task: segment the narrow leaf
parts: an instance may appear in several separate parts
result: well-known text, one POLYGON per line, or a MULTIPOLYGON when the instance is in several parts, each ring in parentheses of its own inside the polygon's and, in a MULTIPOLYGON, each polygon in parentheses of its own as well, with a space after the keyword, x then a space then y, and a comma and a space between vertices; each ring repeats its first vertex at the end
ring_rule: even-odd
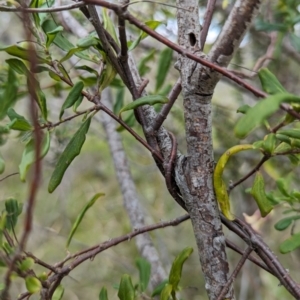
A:
POLYGON ((5 162, 1 154, 0 155, 0 174, 4 173, 5 169, 5 162))
POLYGON ((151 270, 151 266, 149 262, 145 259, 143 258, 139 258, 136 260, 136 264, 138 268, 139 272, 139 285, 141 292, 144 292, 147 288, 150 278, 151 270))
POLYGON ((60 109, 59 119, 61 120, 62 117, 64 113, 65 109, 72 107, 74 103, 78 100, 79 96, 80 96, 83 89, 84 85, 82 81, 79 81, 73 86, 68 95, 65 101, 62 106, 61 111, 60 109))
POLYGON ((55 292, 54 292, 52 297, 51 300, 61 300, 64 294, 64 289, 62 285, 59 285, 55 290, 55 292))
POLYGON ((28 75, 29 71, 23 61, 19 60, 20 59, 11 58, 4 61, 14 70, 14 71, 22 75, 28 75))
POLYGON ((259 208, 262 217, 264 217, 270 213, 273 208, 273 207, 267 197, 265 191, 265 186, 264 179, 260 172, 257 172, 256 175, 252 188, 251 193, 255 200, 259 208))
POLYGON ((67 240, 66 247, 68 247, 71 241, 73 236, 78 228, 82 220, 89 208, 91 208, 99 197, 104 196, 104 194, 102 193, 97 193, 97 194, 93 196, 90 200, 83 208, 80 212, 75 221, 73 225, 70 233, 67 240))
MULTIPOLYGON (((36 160, 36 155, 35 150, 36 146, 34 140, 30 139, 28 143, 27 143, 23 152, 21 162, 19 166, 20 179, 24 182, 26 178, 27 173, 30 167, 36 160)), ((40 159, 44 157, 48 152, 50 147, 50 133, 48 130, 44 135, 41 145, 41 155, 40 159)))
POLYGON ((121 278, 118 294, 118 296, 120 300, 134 300, 135 298, 135 291, 130 276, 126 274, 124 274, 121 278))
POLYGON ((264 139, 264 141, 262 147, 265 152, 269 154, 273 154, 274 150, 275 150, 276 142, 276 137, 274 133, 270 133, 272 134, 268 134, 264 139))
POLYGON ((104 23, 104 27, 113 38, 117 44, 119 44, 119 40, 117 36, 115 28, 116 28, 114 24, 108 14, 108 10, 106 8, 102 8, 102 15, 104 23))
POLYGON ((279 93, 283 93, 287 92, 283 86, 281 84, 276 77, 270 70, 266 68, 262 68, 258 73, 261 84, 264 91, 271 95, 273 95, 279 93))
POLYGON ((47 35, 46 48, 50 48, 49 47, 52 43, 54 40, 56 36, 59 32, 63 31, 63 27, 61 26, 60 26, 56 27, 56 28, 52 30, 47 32, 46 35, 47 35))
POLYGON ((99 300, 108 300, 107 289, 104 287, 103 286, 99 294, 99 300))
POLYGON ((300 102, 300 97, 291 94, 285 93, 280 93, 275 95, 270 96, 260 101, 253 107, 249 109, 245 115, 240 118, 234 129, 235 133, 237 137, 242 138, 246 137, 252 130, 270 116, 277 111, 281 103, 286 102, 290 103, 291 102, 300 102))
POLYGON ((168 284, 168 280, 167 279, 163 280, 158 286, 157 285, 151 295, 151 297, 154 297, 160 295, 165 286, 168 284))
POLYGON ((158 95, 150 95, 148 96, 142 97, 130 103, 122 108, 119 113, 119 117, 121 117, 121 114, 125 111, 126 111, 138 108, 139 106, 148 105, 152 105, 160 103, 160 104, 164 104, 168 102, 168 98, 164 96, 158 95))
POLYGON ((169 71, 170 66, 171 66, 173 54, 173 50, 167 47, 162 51, 161 52, 159 56, 158 68, 156 78, 156 89, 155 87, 156 92, 162 87, 165 82, 166 77, 169 71))
POLYGON ((298 234, 293 235, 288 239, 281 243, 279 249, 282 254, 285 254, 295 250, 296 249, 300 247, 300 233, 296 233, 298 234))
POLYGON ((184 262, 187 260, 192 253, 193 252, 193 248, 189 247, 187 247, 177 256, 173 262, 169 276, 169 283, 172 287, 172 290, 175 291, 177 290, 179 282, 181 278, 181 275, 184 262))
POLYGON ((286 197, 290 197, 290 195, 286 186, 286 183, 284 178, 279 178, 276 182, 278 188, 282 195, 286 197))
POLYGON ((33 130, 33 126, 22 116, 15 112, 16 111, 12 108, 9 108, 7 112, 7 114, 9 118, 11 121, 7 126, 8 126, 8 128, 20 131, 29 131, 33 130))
POLYGON ((49 183, 48 188, 49 193, 52 193, 57 187, 60 183, 63 177, 65 172, 75 157, 79 155, 86 138, 86 133, 88 132, 91 121, 91 117, 89 117, 81 126, 78 130, 74 135, 59 158, 54 171, 52 175, 49 183))
POLYGON ((9 67, 7 81, 6 81, 4 93, 0 93, 0 119, 2 119, 6 116, 8 108, 14 105, 14 104, 17 100, 18 84, 19 86, 18 80, 15 73, 11 67, 9 67))
POLYGON ((109 86, 111 82, 112 82, 115 77, 117 73, 116 71, 110 62, 107 59, 106 65, 106 69, 102 72, 100 80, 99 89, 100 92, 104 90, 107 86, 109 86))

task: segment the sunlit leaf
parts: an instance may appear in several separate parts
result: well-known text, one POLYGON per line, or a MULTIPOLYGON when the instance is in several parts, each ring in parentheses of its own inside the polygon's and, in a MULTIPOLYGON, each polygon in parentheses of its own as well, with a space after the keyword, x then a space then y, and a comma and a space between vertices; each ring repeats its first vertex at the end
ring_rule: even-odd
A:
POLYGON ((170 297, 173 290, 173 288, 171 284, 166 284, 162 291, 160 296, 160 300, 169 300, 170 297))
POLYGON ((28 292, 32 294, 39 292, 42 288, 42 284, 41 284, 40 280, 35 277, 31 276, 27 276, 25 279, 25 284, 28 292))
POLYGON ((288 239, 281 243, 279 249, 282 254, 285 254, 291 252, 300 247, 300 233, 296 233, 298 234, 293 235, 288 239))
POLYGON ((4 173, 5 169, 5 162, 1 154, 0 155, 0 174, 4 173))
MULTIPOLYGON (((19 168, 20 177, 21 181, 25 181, 27 173, 30 167, 36 160, 36 152, 35 154, 36 147, 35 142, 32 138, 26 145, 22 155, 22 159, 19 168)), ((50 147, 50 132, 46 131, 43 137, 41 144, 41 154, 40 159, 44 157, 48 152, 50 147)))
POLYGON ((154 297, 160 295, 165 286, 168 284, 168 280, 167 279, 163 280, 158 286, 157 285, 151 295, 151 297, 154 297))
POLYGON ((106 69, 102 72, 99 85, 99 90, 100 92, 104 90, 107 86, 109 86, 111 82, 112 82, 115 77, 117 73, 113 66, 112 65, 108 60, 106 64, 106 69))
POLYGON ((99 197, 104 196, 104 194, 102 193, 97 193, 97 194, 93 196, 90 200, 83 208, 80 212, 75 221, 73 225, 70 233, 67 240, 66 247, 68 247, 71 241, 73 236, 77 230, 81 222, 89 208, 91 208, 99 197))
POLYGON ((160 104, 164 104, 168 102, 168 98, 164 96, 158 95, 147 95, 149 96, 142 97, 128 104, 122 108, 119 112, 119 116, 121 116, 122 113, 129 110, 135 109, 141 106, 146 105, 152 105, 160 103, 160 104))
POLYGON ((134 300, 135 298, 135 292, 130 275, 124 274, 121 278, 118 294, 119 299, 122 300, 134 300))
POLYGON ((279 178, 276 182, 278 188, 282 195, 286 197, 290 197, 288 190, 286 186, 286 183, 284 178, 279 178))
POLYGON ((61 119, 64 113, 65 109, 72 107, 78 99, 83 89, 84 85, 82 81, 80 81, 75 84, 74 85, 70 91, 65 101, 62 106, 61 110, 60 111, 59 118, 61 119))
POLYGON ((247 113, 247 112, 251 107, 248 105, 243 105, 237 109, 237 113, 242 113, 243 114, 247 113))
POLYGON ((23 271, 27 271, 32 268, 35 262, 33 261, 35 260, 30 257, 27 257, 21 261, 18 266, 19 270, 23 271))
POLYGON ((280 104, 284 102, 300 102, 300 97, 291 94, 285 93, 280 93, 268 97, 264 99, 259 101, 255 106, 249 109, 245 115, 240 118, 236 125, 234 130, 237 137, 242 138, 246 137, 254 128, 260 124, 279 109, 280 104))
POLYGON ((65 172, 69 166, 75 158, 75 157, 79 155, 86 138, 86 133, 88 132, 91 121, 91 117, 89 117, 81 126, 72 138, 59 158, 51 177, 48 187, 49 193, 52 193, 57 187, 60 183, 63 177, 65 172))
POLYGON ((271 154, 272 154, 275 149, 276 143, 276 137, 274 133, 272 133, 265 136, 264 141, 262 147, 262 148, 266 153, 271 154))

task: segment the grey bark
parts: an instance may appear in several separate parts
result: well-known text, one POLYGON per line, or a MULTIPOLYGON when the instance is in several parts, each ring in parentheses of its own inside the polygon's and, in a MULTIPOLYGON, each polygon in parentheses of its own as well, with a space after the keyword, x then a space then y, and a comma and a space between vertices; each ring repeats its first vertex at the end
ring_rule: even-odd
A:
MULTIPOLYGON (((182 83, 182 91, 184 99, 184 112, 186 125, 187 157, 181 160, 176 169, 177 183, 180 189, 191 219, 198 248, 199 257, 206 282, 205 286, 210 300, 216 299, 229 278, 229 269, 225 249, 225 240, 219 215, 218 205, 214 195, 213 182, 214 161, 211 129, 212 131, 211 100, 215 87, 221 76, 216 72, 200 65, 196 65, 193 61, 181 56, 178 61, 176 67, 180 71, 182 83)), ((208 56, 210 60, 226 67, 240 43, 256 11, 259 1, 236 1, 235 5, 223 28, 221 33, 208 56)), ((204 55, 200 50, 200 30, 198 12, 198 0, 177 0, 177 6, 188 8, 189 12, 179 9, 177 14, 178 28, 178 41, 180 45, 190 51, 204 55)), ((233 287, 228 290, 226 298, 234 299, 233 287)))

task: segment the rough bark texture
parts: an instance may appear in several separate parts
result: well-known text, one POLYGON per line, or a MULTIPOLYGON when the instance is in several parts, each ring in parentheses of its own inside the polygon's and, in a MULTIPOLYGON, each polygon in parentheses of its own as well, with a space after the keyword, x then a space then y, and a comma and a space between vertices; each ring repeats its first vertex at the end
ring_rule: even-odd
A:
MULTIPOLYGON (((201 264, 205 279, 207 292, 210 300, 216 299, 228 279, 229 269, 225 249, 225 241, 213 188, 213 179, 214 163, 212 141, 211 99, 216 85, 220 77, 218 73, 199 65, 185 57, 181 56, 176 65, 181 74, 182 86, 182 91, 184 99, 184 112, 186 125, 187 157, 179 159, 176 170, 177 182, 191 218, 198 249, 201 264)), ((218 39, 209 55, 210 60, 226 67, 241 41, 260 1, 237 1, 218 39)), ((179 9, 177 14, 178 28, 178 41, 180 45, 190 51, 204 55, 200 50, 200 30, 198 12, 198 1, 192 0, 177 0, 177 6, 188 8, 189 12, 179 9)), ((225 297, 229 299, 234 299, 232 286, 225 297)))

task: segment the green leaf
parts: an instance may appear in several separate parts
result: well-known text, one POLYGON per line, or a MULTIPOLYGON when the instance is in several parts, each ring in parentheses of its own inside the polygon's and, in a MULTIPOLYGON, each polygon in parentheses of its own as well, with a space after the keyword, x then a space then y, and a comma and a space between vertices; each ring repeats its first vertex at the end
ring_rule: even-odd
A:
POLYGON ((234 130, 237 137, 242 138, 246 137, 254 128, 260 124, 279 109, 280 104, 284 102, 290 103, 291 102, 300 102, 300 97, 287 93, 281 93, 274 95, 270 96, 260 101, 253 107, 249 109, 245 115, 240 118, 236 125, 234 130))
POLYGON ((284 32, 289 29, 289 24, 279 23, 272 23, 266 22, 261 19, 258 19, 255 25, 255 28, 259 31, 268 31, 266 32, 277 31, 284 32))
MULTIPOLYGON (((61 49, 67 52, 68 52, 74 48, 79 49, 73 45, 67 38, 66 39, 62 33, 63 32, 58 32, 55 37, 53 41, 53 43, 61 49)), ((56 29, 57 27, 56 23, 52 20, 48 19, 50 20, 45 20, 42 25, 43 30, 46 34, 56 29)), ((80 50, 74 52, 71 56, 74 54, 80 58, 91 61, 94 61, 85 53, 80 50)))
POLYGON ((61 300, 64 294, 64 289, 62 285, 59 285, 55 290, 55 292, 54 292, 52 297, 51 300, 61 300))
POLYGON ((120 300, 134 300, 135 298, 135 292, 134 288, 132 284, 132 281, 130 276, 126 274, 124 274, 121 278, 118 294, 118 296, 120 300))
POLYGON ((108 14, 106 8, 102 8, 102 15, 104 23, 104 27, 107 31, 113 38, 116 43, 119 44, 119 40, 116 33, 115 28, 115 26, 108 14))
POLYGON ((284 130, 280 130, 276 133, 278 134, 283 135, 285 135, 292 138, 300 139, 300 129, 286 129, 284 130))
POLYGON ((167 47, 162 51, 160 52, 158 64, 158 68, 156 76, 156 89, 155 87, 156 92, 160 89, 165 82, 165 80, 172 62, 173 52, 173 50, 167 47))
POLYGON ((269 94, 273 95, 279 93, 283 93, 287 92, 286 90, 281 84, 273 73, 266 68, 262 68, 258 73, 259 79, 260 79, 263 90, 269 94))
POLYGON ((116 71, 110 62, 107 60, 106 64, 106 68, 105 69, 102 73, 100 78, 99 87, 99 92, 103 91, 106 87, 110 85, 110 84, 113 80, 115 77, 117 73, 116 71))
POLYGON ((83 89, 84 85, 82 81, 79 81, 73 86, 68 95, 65 101, 62 106, 61 111, 60 109, 59 119, 61 120, 62 117, 64 113, 65 109, 72 107, 79 98, 83 89))
POLYGON ((95 194, 90 200, 83 208, 80 212, 75 221, 73 225, 70 233, 67 240, 66 247, 68 247, 72 239, 72 238, 86 213, 90 207, 92 207, 98 198, 105 195, 106 194, 100 193, 95 194))
POLYGON ((276 230, 281 231, 285 230, 287 228, 296 220, 300 219, 300 216, 299 215, 296 215, 289 217, 281 219, 281 220, 277 222, 274 226, 276 230))
POLYGON ((143 258, 139 258, 136 260, 136 264, 138 268, 139 272, 139 283, 140 291, 143 292, 146 290, 150 279, 151 270, 151 266, 149 262, 145 259, 143 258))
POLYGON ((24 259, 19 263, 18 267, 19 269, 20 270, 25 272, 32 268, 34 264, 34 259, 30 258, 32 257, 28 257, 24 259))
POLYGON ((0 155, 0 174, 4 173, 5 169, 5 162, 1 154, 0 155))
POLYGON ((264 217, 270 213, 273 208, 273 207, 267 197, 265 191, 265 186, 264 179, 260 172, 256 172, 256 174, 253 185, 251 191, 251 193, 255 200, 259 208, 262 217, 264 217))
POLYGON ((289 39, 293 47, 299 52, 300 52, 300 38, 296 35, 294 33, 290 32, 289 35, 289 39))
POLYGON ((152 49, 144 58, 139 61, 138 68, 140 75, 140 76, 144 76, 147 72, 151 70, 152 69, 148 66, 147 65, 148 62, 153 61, 155 56, 156 50, 157 49, 152 49))
POLYGON ((6 218, 6 227, 8 230, 12 230, 16 226, 18 218, 22 211, 22 204, 17 201, 17 200, 13 198, 9 198, 9 199, 5 201, 5 209, 7 213, 6 218))
MULTIPOLYGON (((275 154, 285 152, 291 150, 292 147, 288 144, 284 142, 283 142, 279 144, 274 151, 274 153, 277 153, 275 154)), ((276 137, 277 139, 277 136, 276 137)))
MULTIPOLYGON (((133 111, 132 112, 131 111, 125 119, 124 122, 125 123, 130 127, 133 127, 136 121, 135 115, 133 111)), ((116 131, 121 132, 125 129, 124 128, 121 124, 116 130, 116 131)))
POLYGON ((285 254, 290 252, 300 247, 300 233, 296 233, 298 234, 293 235, 288 239, 284 241, 284 242, 280 244, 280 248, 279 249, 282 254, 285 254))
POLYGON ((104 287, 103 286, 99 294, 99 300, 108 300, 107 289, 104 287))
POLYGON ((7 125, 9 129, 12 129, 20 131, 30 131, 34 129, 32 125, 22 116, 15 112, 16 111, 12 108, 9 108, 7 112, 7 114, 11 122, 7 125))
POLYGON ((22 75, 24 75, 28 76, 29 71, 23 61, 19 60, 20 59, 11 58, 4 61, 14 70, 14 71, 22 75))
POLYGON ((286 183, 284 178, 279 178, 276 182, 277 186, 279 190, 283 196, 290 197, 290 195, 286 186, 286 183))
POLYGON ((46 48, 49 48, 50 44, 51 45, 58 33, 63 31, 63 27, 61 26, 57 26, 56 28, 52 30, 47 32, 46 35, 47 35, 46 48))
MULTIPOLYGON (((86 48, 80 47, 76 47, 71 49, 70 49, 65 56, 61 59, 60 58, 60 63, 61 63, 67 60, 74 55, 75 55, 79 56, 86 48)), ((84 59, 89 60, 93 61, 93 60, 86 58, 84 59)))
POLYGON ((97 76, 97 78, 99 74, 98 73, 95 69, 90 67, 86 65, 81 65, 83 66, 76 66, 75 69, 78 70, 83 70, 93 74, 97 76))
MULTIPOLYGON (((14 45, 10 45, 12 46, 0 47, 0 51, 4 51, 10 55, 15 56, 24 60, 29 61, 30 61, 30 54, 28 50, 28 49, 25 48, 20 46, 14 45)), ((46 56, 46 54, 40 51, 36 51, 36 54, 35 52, 37 63, 44 63, 49 64, 51 63, 50 59, 46 56)))
MULTIPOLYGON (((128 49, 130 51, 136 48, 138 44, 139 44, 141 40, 145 39, 148 35, 146 32, 142 31, 141 31, 139 36, 137 40, 133 42, 129 42, 128 49)), ((151 29, 154 30, 162 23, 161 21, 149 20, 150 21, 146 21, 145 24, 147 26, 151 29)))
MULTIPOLYGON (((34 13, 32 14, 33 16, 34 23, 36 28, 40 28, 40 24, 41 24, 39 15, 38 13, 34 13)), ((31 8, 38 8, 39 6, 39 0, 32 0, 29 6, 31 8)))
POLYGON ((167 284, 162 291, 160 296, 160 300, 169 300, 170 297, 173 290, 173 286, 171 284, 167 284))
POLYGON ((74 104, 73 107, 73 111, 76 112, 77 112, 78 107, 80 106, 83 100, 84 97, 81 93, 78 98, 74 104))
MULTIPOLYGON (((19 166, 20 179, 24 182, 26 178, 27 173, 31 165, 36 161, 36 157, 35 148, 36 148, 35 141, 31 138, 28 143, 27 143, 23 152, 21 162, 19 166)), ((41 143, 41 148, 40 159, 41 159, 48 153, 50 146, 50 133, 48 130, 44 135, 44 136, 41 143)))
POLYGON ((91 117, 89 117, 81 126, 72 138, 59 158, 54 171, 52 175, 49 183, 48 188, 49 193, 52 193, 57 187, 60 183, 63 177, 65 172, 75 157, 79 155, 86 138, 86 133, 88 132, 91 121, 91 117))
POLYGON ((147 95, 149 96, 142 97, 130 103, 122 108, 119 113, 119 117, 121 117, 121 114, 125 111, 126 111, 138 108, 139 106, 148 105, 152 105, 160 103, 160 104, 164 104, 168 102, 168 98, 164 96, 158 95, 147 95))
POLYGON ((28 292, 32 294, 39 292, 42 288, 42 284, 41 283, 37 278, 32 276, 29 276, 25 278, 25 284, 28 292))
POLYGON ((237 113, 239 113, 246 114, 247 112, 251 107, 248 105, 243 105, 237 109, 237 113))
POLYGON ((39 107, 44 120, 47 120, 47 105, 45 96, 42 90, 41 89, 39 82, 32 76, 28 76, 27 79, 28 90, 34 89, 34 99, 37 103, 39 107))
POLYGON ((162 291, 168 282, 167 278, 166 280, 164 280, 157 286, 155 288, 151 295, 151 297, 154 297, 160 295, 162 291))
POLYGON ((169 284, 172 285, 172 290, 175 291, 177 290, 179 282, 181 278, 181 275, 184 262, 185 262, 192 253, 194 248, 188 247, 181 251, 181 252, 175 259, 173 262, 170 272, 169 277, 169 284))
POLYGON ((124 100, 125 90, 122 86, 122 88, 119 88, 117 91, 115 103, 113 109, 113 111, 116 115, 119 112, 124 105, 124 100))
POLYGON ((274 152, 276 144, 276 137, 274 133, 272 133, 265 136, 264 141, 262 147, 263 149, 266 153, 271 155, 274 152))
POLYGON ((2 119, 6 116, 8 108, 14 105, 17 100, 17 95, 19 82, 18 81, 15 73, 11 67, 9 67, 7 81, 6 81, 4 93, 0 93, 0 119, 2 119))

